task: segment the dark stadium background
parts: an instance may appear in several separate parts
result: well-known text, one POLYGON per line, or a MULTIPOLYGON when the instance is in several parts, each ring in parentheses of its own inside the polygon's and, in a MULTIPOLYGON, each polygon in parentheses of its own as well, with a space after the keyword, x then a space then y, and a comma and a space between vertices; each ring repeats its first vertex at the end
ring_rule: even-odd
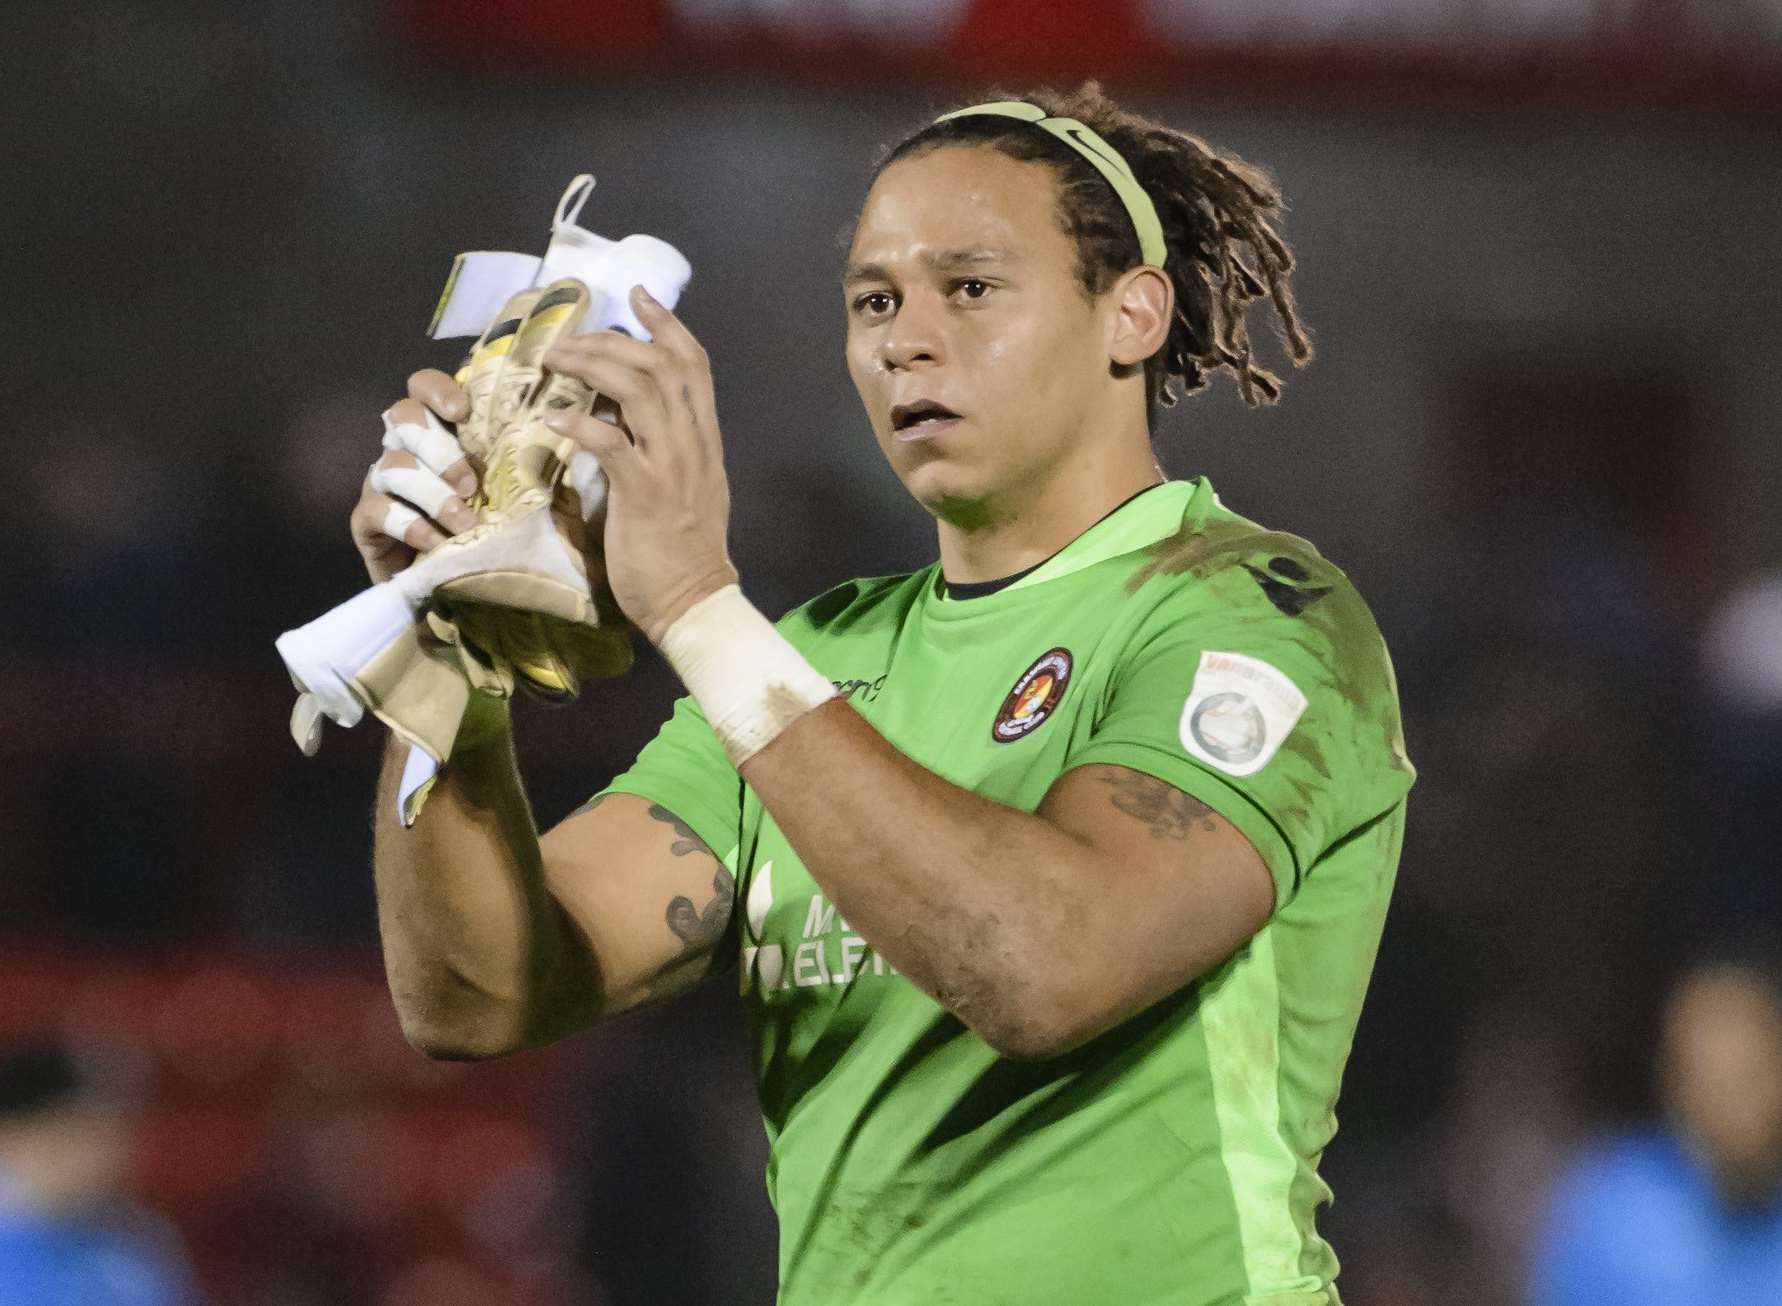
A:
MULTIPOLYGON (((303 760, 285 733, 291 693, 270 641, 363 585, 345 517, 405 373, 455 356, 421 332, 452 255, 463 248, 541 249, 551 205, 572 173, 599 174, 584 221, 610 235, 646 230, 677 243, 696 269, 683 314, 713 355, 736 508, 732 548, 751 596, 773 614, 845 576, 907 570, 930 557, 931 527, 879 460, 841 363, 840 245, 878 147, 977 90, 1103 76, 1114 94, 1273 169, 1288 194, 1300 300, 1321 354, 1274 410, 1248 412, 1225 381, 1169 414, 1161 454, 1172 475, 1207 474, 1237 510, 1313 539, 1369 596, 1395 655, 1418 782, 1397 894, 1326 1162, 1346 1297, 1376 1306, 1459 1300, 1435 1285, 1463 1281, 1482 1306, 1520 1301, 1528 1244, 1553 1176, 1595 1131, 1651 1112, 1652 1016, 1677 961, 1725 929, 1782 918, 1772 832, 1782 788, 1782 600, 1772 578, 1782 559, 1781 225, 1782 7, 1776 0, 1381 0, 1377 3, 708 0, 230 4, 211 0, 83 0, 8 9, 0 171, 7 415, 0 621, 0 1033, 54 1032, 105 1051, 137 1095, 132 1191, 177 1226, 212 1301, 232 1304, 769 1303, 775 1242, 735 996, 725 987, 504 1065, 432 1066, 402 1045, 381 986, 367 853, 377 730, 331 731, 318 758, 303 760)), ((522 764, 542 822, 556 819, 626 763, 666 711, 675 685, 656 659, 565 710, 522 709, 522 764)))

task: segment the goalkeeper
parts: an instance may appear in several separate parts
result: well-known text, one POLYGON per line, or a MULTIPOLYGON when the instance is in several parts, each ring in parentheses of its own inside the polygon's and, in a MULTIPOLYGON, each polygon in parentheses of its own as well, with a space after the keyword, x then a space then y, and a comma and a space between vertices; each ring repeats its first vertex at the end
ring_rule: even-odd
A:
MULTIPOLYGON (((1331 1195, 1317 1172, 1394 879, 1410 782, 1388 654, 1366 607, 1344 575, 1298 537, 1259 526, 1223 506, 1205 479, 1164 480, 1150 443, 1156 409, 1228 372, 1251 404, 1276 398, 1280 383, 1253 356, 1248 310, 1269 311, 1294 363, 1312 355, 1293 302, 1277 190, 1262 170, 1113 104, 1093 87, 972 108, 926 126, 888 153, 860 211, 843 278, 849 368, 884 456, 937 526, 938 561, 911 575, 848 582, 770 624, 745 599, 725 546, 730 505, 710 370, 701 346, 674 315, 639 293, 632 301, 652 340, 598 331, 557 344, 545 362, 617 403, 622 424, 578 413, 551 420, 600 460, 608 481, 603 558, 615 599, 690 690, 632 768, 553 830, 537 834, 515 761, 505 700, 474 693, 448 762, 412 829, 395 816, 404 749, 391 744, 376 807, 376 882, 388 980, 410 1041, 432 1057, 483 1059, 542 1044, 734 969, 751 1026, 780 1235, 782 1306, 1014 1306, 1327 1306, 1338 1264, 1314 1219, 1331 1195)), ((375 580, 463 525, 472 472, 448 444, 386 454, 353 515, 354 537, 375 580)), ((389 416, 398 426, 464 418, 467 397, 444 373, 425 371, 389 416)))

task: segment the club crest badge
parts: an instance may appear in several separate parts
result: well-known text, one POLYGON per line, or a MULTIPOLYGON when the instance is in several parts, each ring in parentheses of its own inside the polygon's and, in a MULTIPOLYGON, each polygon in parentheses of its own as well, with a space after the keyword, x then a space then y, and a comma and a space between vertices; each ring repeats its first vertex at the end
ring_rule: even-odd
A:
POLYGON ((1067 649, 1058 646, 1043 654, 1018 678, 997 712, 992 729, 993 739, 998 742, 1014 742, 1035 730, 1051 716, 1064 696, 1072 671, 1072 656, 1067 649))

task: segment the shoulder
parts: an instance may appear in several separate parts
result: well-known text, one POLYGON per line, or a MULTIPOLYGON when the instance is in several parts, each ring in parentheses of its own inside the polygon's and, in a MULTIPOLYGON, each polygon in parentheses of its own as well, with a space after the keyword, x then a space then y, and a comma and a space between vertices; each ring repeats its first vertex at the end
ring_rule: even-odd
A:
POLYGON ((1258 710, 1272 702, 1277 736, 1327 774, 1381 778, 1390 790, 1400 793, 1414 773, 1405 750, 1393 664, 1371 612, 1348 576, 1303 537, 1254 522, 1225 508, 1209 491, 1190 498, 1178 528, 1130 556, 1125 584, 1132 607, 1131 623, 1121 634, 1119 660, 1111 674, 1145 679, 1151 665, 1167 664, 1175 678, 1191 676, 1188 707, 1238 713, 1233 728, 1249 720, 1241 710, 1253 699, 1258 710))
POLYGON ((1214 495, 1190 505, 1178 530, 1147 547, 1127 584, 1134 593, 1149 591, 1158 598, 1228 608, 1251 618, 1271 610, 1285 618, 1299 618, 1320 607, 1357 605, 1365 612, 1365 604, 1345 573, 1322 555, 1313 543, 1297 535, 1260 524, 1225 508, 1214 495))
POLYGON ((1130 596, 1139 601, 1147 627, 1190 626, 1207 640, 1296 647, 1326 668, 1340 668, 1351 676, 1373 677, 1386 673, 1388 665, 1384 643, 1369 607, 1346 573, 1303 537, 1260 524, 1228 509, 1211 494, 1192 500, 1178 530, 1141 550, 1125 583, 1130 596))
POLYGON ((932 578, 933 567, 918 572, 848 580, 789 610, 776 624, 784 635, 796 641, 801 636, 836 636, 867 628, 900 624, 920 595, 922 585, 932 578))

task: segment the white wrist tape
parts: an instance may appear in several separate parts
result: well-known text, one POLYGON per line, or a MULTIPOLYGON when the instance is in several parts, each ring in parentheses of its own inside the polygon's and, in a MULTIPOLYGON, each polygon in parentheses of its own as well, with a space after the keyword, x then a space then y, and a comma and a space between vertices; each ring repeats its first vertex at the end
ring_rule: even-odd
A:
POLYGON ((806 712, 837 695, 834 684, 815 670, 733 583, 692 605, 663 635, 659 648, 700 706, 733 766, 739 767, 806 712))

